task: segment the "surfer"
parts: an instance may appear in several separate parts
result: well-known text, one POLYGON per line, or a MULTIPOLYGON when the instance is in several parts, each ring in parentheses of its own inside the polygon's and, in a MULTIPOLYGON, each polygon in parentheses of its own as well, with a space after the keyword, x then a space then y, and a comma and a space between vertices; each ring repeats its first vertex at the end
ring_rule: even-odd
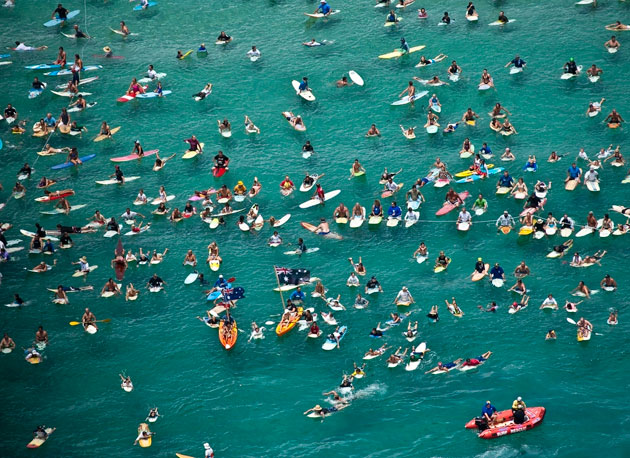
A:
POLYGON ((615 110, 617 109, 613 109, 609 115, 605 118, 604 122, 608 121, 609 128, 613 126, 616 127, 621 123, 626 121, 621 117, 621 115, 615 110))
POLYGON ((514 59, 509 62, 505 65, 505 69, 511 66, 511 65, 515 65, 513 66, 518 69, 518 68, 522 69, 526 66, 526 62, 522 60, 518 54, 517 54, 514 59))
POLYGON ((224 44, 232 40, 232 37, 228 35, 223 31, 221 31, 219 36, 217 38, 217 42, 221 42, 224 44))
POLYGON ((372 124, 367 133, 366 132, 366 137, 373 137, 377 136, 380 137, 381 135, 380 131, 377 128, 375 124, 372 124))
POLYGON ((461 119, 462 122, 470 123, 475 121, 475 118, 479 119, 479 115, 472 110, 473 109, 469 107, 463 115, 461 119))
POLYGON ((332 12, 330 5, 325 1, 327 0, 320 0, 320 4, 314 12, 313 14, 321 13, 324 16, 329 16, 332 12))
POLYGON ((493 79, 486 69, 483 69, 480 82, 479 85, 481 88, 481 85, 487 85, 494 88, 493 79))
POLYGON ((609 275, 611 274, 606 274, 604 278, 601 280, 600 285, 603 289, 609 290, 616 290, 617 288, 617 282, 609 275))
POLYGON ((16 345, 12 338, 6 333, 4 333, 4 335, 1 341, 0 342, 0 350, 8 349, 12 350, 16 348, 16 345))
POLYGON ((508 23, 509 21, 507 17, 503 11, 500 11, 497 21, 503 24, 508 23))
POLYGON ((617 41, 616 36, 613 35, 608 41, 604 43, 604 46, 609 50, 614 49, 618 50, 620 48, 620 44, 618 40, 617 41))
POLYGON ((409 81, 407 86, 398 96, 399 99, 402 99, 405 94, 407 94, 407 101, 408 99, 413 106, 413 102, 414 104, 416 90, 414 84, 413 86, 413 81, 409 81))
POLYGON ((319 235, 326 235, 330 233, 330 230, 329 225, 325 218, 321 218, 320 221, 319 225, 311 232, 313 232, 319 235))
POLYGON ((575 62, 573 57, 571 57, 568 62, 566 62, 563 68, 564 73, 569 73, 574 75, 578 75, 580 72, 578 67, 576 63, 575 62))

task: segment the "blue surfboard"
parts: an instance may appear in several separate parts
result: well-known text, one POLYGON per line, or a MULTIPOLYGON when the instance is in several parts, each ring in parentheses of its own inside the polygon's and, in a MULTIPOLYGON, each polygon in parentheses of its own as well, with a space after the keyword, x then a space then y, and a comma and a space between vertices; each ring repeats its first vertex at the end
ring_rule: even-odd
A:
MULTIPOLYGON (((68 168, 73 166, 75 165, 70 162, 66 162, 68 163, 64 163, 56 165, 50 168, 53 170, 58 170, 68 168)), ((91 154, 83 157, 78 158, 83 162, 93 159, 97 155, 95 154, 91 154)))

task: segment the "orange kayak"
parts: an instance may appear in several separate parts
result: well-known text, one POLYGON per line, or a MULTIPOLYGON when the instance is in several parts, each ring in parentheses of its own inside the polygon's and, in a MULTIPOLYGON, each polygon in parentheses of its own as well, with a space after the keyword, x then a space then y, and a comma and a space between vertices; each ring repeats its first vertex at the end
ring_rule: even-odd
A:
POLYGON ((282 321, 277 325, 276 330, 277 336, 281 336, 287 333, 294 328, 296 324, 302 316, 303 308, 298 306, 296 316, 290 319, 288 323, 282 321))
POLYGON ((232 328, 230 338, 226 340, 226 337, 224 333, 224 329, 226 325, 225 321, 221 319, 219 326, 219 339, 221 343, 226 350, 230 350, 235 344, 237 340, 238 330, 237 325, 235 320, 232 321, 232 328))

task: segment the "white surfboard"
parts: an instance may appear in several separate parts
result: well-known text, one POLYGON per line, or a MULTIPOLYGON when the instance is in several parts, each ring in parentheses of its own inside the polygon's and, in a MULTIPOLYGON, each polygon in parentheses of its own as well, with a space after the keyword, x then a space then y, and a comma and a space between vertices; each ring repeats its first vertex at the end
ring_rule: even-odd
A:
POLYGON ((364 86, 364 81, 360 75, 356 72, 354 70, 350 70, 348 74, 353 83, 359 86, 364 86))
MULTIPOLYGON (((321 203, 320 199, 311 199, 307 201, 300 204, 299 207, 303 209, 309 208, 317 205, 322 204, 321 203)), ((334 190, 328 192, 324 194, 324 201, 326 201, 338 195, 341 191, 342 190, 334 190)))
POLYGON ((300 83, 296 80, 292 80, 292 85, 298 95, 304 99, 308 101, 312 101, 316 100, 315 96, 313 94, 310 90, 302 91, 299 90, 300 83))

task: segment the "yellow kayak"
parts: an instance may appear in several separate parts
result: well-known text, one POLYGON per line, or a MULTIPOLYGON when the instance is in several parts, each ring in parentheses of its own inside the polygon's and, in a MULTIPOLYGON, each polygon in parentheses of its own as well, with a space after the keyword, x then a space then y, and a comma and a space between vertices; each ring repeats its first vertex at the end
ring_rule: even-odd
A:
POLYGON ((296 324, 299 320, 302 315, 303 310, 302 306, 297 308, 297 313, 294 317, 290 319, 288 323, 282 321, 277 325, 276 330, 277 336, 281 336, 287 333, 294 328, 296 324))

